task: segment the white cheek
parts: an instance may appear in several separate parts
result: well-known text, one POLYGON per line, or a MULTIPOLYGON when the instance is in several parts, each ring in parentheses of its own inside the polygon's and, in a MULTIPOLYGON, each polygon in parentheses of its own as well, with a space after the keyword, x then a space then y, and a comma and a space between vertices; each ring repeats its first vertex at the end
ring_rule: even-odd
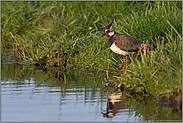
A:
POLYGON ((113 36, 114 35, 114 31, 108 33, 109 36, 113 36))

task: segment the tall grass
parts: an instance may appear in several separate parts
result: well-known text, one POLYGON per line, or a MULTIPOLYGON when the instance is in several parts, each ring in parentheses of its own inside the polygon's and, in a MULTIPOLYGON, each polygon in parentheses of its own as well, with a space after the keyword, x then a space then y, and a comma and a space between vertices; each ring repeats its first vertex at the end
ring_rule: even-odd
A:
POLYGON ((41 2, 25 1, 27 2, 17 1, 10 2, 3 1, 1 9, 1 26, 2 30, 1 41, 2 47, 0 52, 5 53, 6 49, 10 49, 10 55, 14 51, 18 58, 22 58, 24 60, 19 62, 29 61, 31 63, 39 62, 40 63, 45 62, 46 65, 52 66, 56 65, 68 68, 83 68, 96 69, 100 71, 105 71, 108 67, 108 62, 110 62, 109 67, 109 71, 114 72, 122 72, 117 69, 124 57, 112 52, 107 45, 106 41, 106 37, 102 38, 103 28, 114 20, 113 26, 117 32, 127 34, 137 39, 142 42, 152 43, 157 46, 156 50, 149 52, 148 56, 141 55, 141 60, 135 58, 135 56, 130 56, 128 60, 128 67, 125 75, 123 71, 120 77, 111 78, 120 82, 125 80, 125 86, 134 88, 142 92, 145 88, 149 95, 150 94, 154 96, 171 94, 182 91, 182 87, 181 83, 182 79, 181 75, 182 71, 182 22, 182 1, 168 1, 140 2, 136 1, 130 2, 121 1, 115 2, 108 1, 104 2, 103 1, 83 2, 77 1, 71 2, 59 1, 47 2, 39 1, 41 2), (141 88, 138 87, 140 83, 141 88))

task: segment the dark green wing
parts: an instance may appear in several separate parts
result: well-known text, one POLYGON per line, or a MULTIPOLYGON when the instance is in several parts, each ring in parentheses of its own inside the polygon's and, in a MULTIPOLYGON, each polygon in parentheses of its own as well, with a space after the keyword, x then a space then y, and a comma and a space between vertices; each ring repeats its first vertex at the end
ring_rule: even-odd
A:
POLYGON ((124 50, 130 52, 137 52, 139 50, 140 46, 140 45, 143 43, 137 40, 132 37, 125 34, 118 34, 114 37, 116 42, 115 41, 116 46, 120 48, 122 50, 124 50))

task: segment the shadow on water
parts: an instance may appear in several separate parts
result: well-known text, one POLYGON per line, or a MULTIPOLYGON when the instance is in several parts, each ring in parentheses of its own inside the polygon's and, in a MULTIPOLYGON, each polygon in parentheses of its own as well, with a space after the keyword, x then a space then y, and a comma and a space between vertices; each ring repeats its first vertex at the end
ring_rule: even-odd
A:
MULTIPOLYGON (((29 100, 35 99, 35 95, 44 94, 45 92, 43 88, 49 87, 46 92, 46 93, 59 96, 59 112, 60 114, 57 121, 72 121, 71 117, 76 119, 73 121, 109 121, 104 118, 112 118, 112 121, 124 122, 131 121, 157 121, 178 122, 182 121, 182 106, 179 102, 169 101, 165 99, 150 99, 152 100, 144 99, 139 99, 138 96, 133 96, 121 86, 118 90, 116 87, 105 87, 103 81, 106 76, 105 73, 92 73, 91 71, 77 70, 69 70, 54 68, 44 68, 36 67, 32 65, 24 65, 12 64, 8 61, 4 62, 4 60, 1 64, 1 86, 2 88, 1 93, 4 97, 5 92, 8 92, 7 84, 12 91, 12 87, 16 88, 18 89, 13 91, 19 90, 22 95, 23 87, 28 84, 27 88, 31 87, 31 91, 29 94, 29 100), (84 110, 87 108, 82 106, 78 104, 91 105, 95 105, 95 108, 84 110), (92 116, 91 113, 87 114, 87 110, 89 113, 95 109, 92 116), (87 117, 88 119, 83 118, 87 117), (93 119, 91 118, 93 115, 93 119)), ((5 115, 10 115, 12 114, 1 112, 6 122, 9 117, 5 115)), ((1 103, 5 103, 6 98, 3 98, 1 103)), ((53 122, 52 118, 47 118, 53 122)), ((49 104, 54 102, 53 99, 49 104)), ((14 103, 12 100, 9 102, 14 103)), ((9 104, 10 106, 13 104, 9 104)), ((3 110, 3 104, 2 107, 3 110)), ((43 121, 43 119, 40 120, 43 121)))

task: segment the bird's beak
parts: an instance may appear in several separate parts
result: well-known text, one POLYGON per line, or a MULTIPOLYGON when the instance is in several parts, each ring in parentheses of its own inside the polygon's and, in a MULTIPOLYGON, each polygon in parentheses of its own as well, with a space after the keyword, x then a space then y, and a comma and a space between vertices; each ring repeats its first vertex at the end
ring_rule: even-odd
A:
POLYGON ((101 37, 102 37, 106 34, 104 32, 101 37))

